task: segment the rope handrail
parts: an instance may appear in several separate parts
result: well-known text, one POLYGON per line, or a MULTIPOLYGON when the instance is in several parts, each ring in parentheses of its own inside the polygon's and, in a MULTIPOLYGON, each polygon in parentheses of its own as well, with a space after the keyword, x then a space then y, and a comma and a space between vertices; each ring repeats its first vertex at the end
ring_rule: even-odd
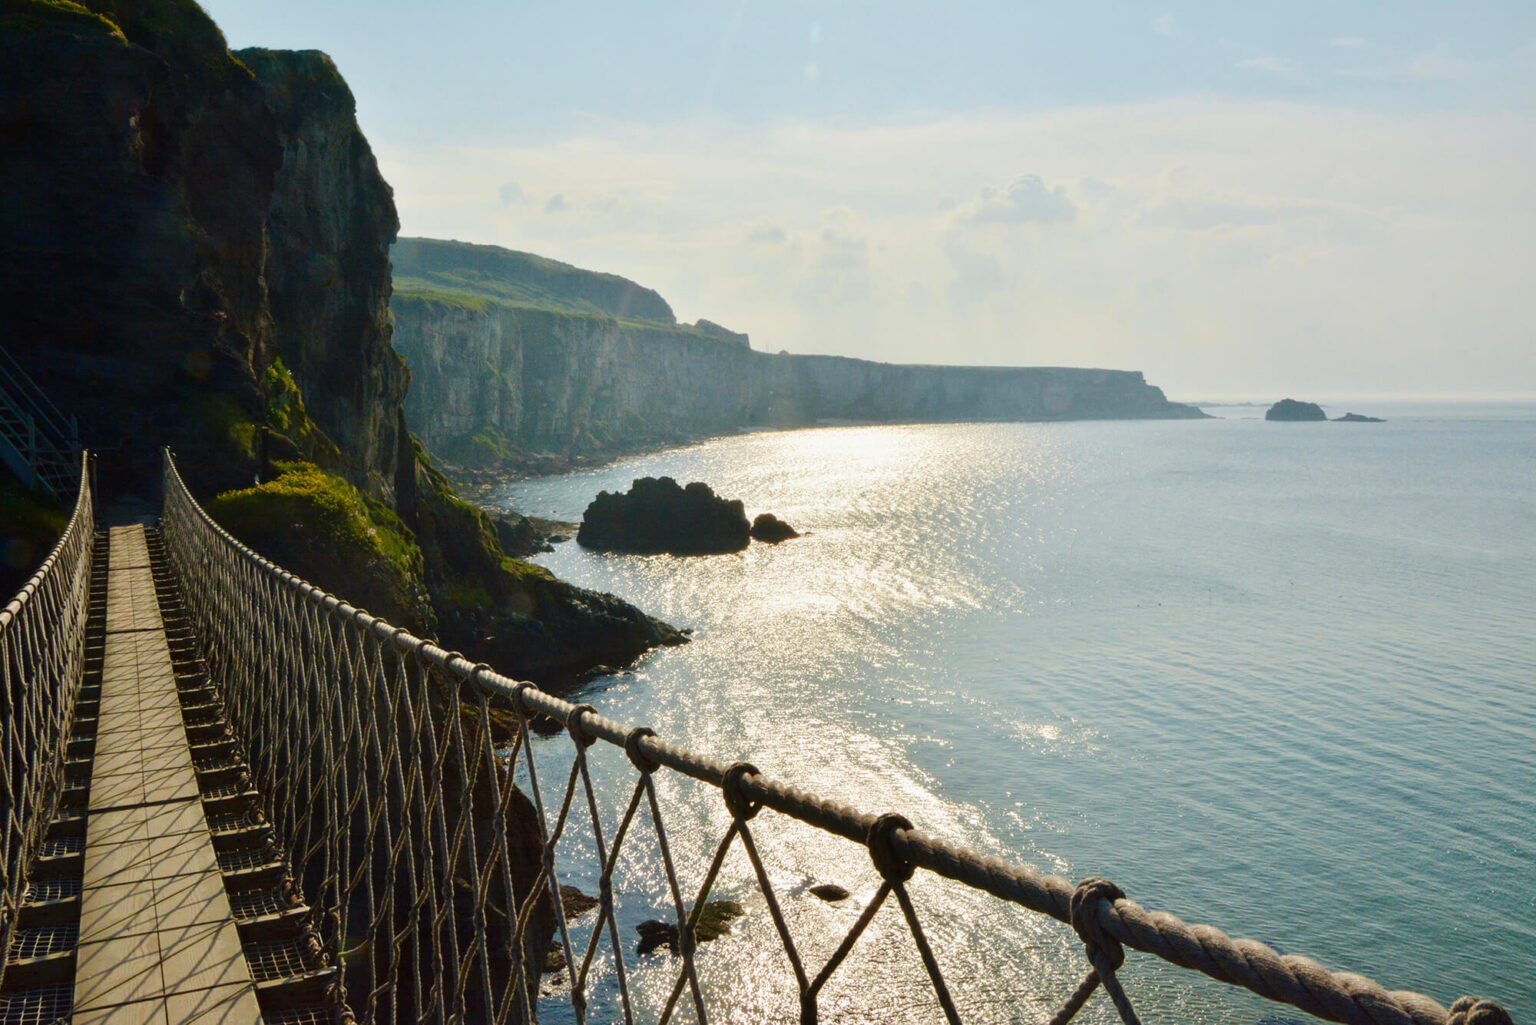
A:
MULTIPOLYGON (((1170 913, 1148 910, 1102 879, 1069 880, 971 851, 926 833, 899 816, 867 814, 768 777, 746 763, 727 764, 666 741, 647 728, 629 726, 496 672, 363 611, 261 557, 225 531, 191 498, 167 449, 164 527, 177 569, 196 581, 193 561, 222 560, 260 578, 266 595, 286 594, 332 631, 368 640, 381 664, 386 656, 447 681, 479 706, 488 731, 490 707, 510 707, 518 720, 509 765, 525 754, 544 847, 537 889, 559 894, 553 850, 567 821, 579 779, 585 785, 602 868, 604 916, 597 924, 570 997, 579 1021, 585 1020, 581 986, 607 920, 627 1021, 631 1012, 608 889, 619 845, 645 795, 648 799, 679 921, 686 921, 677 946, 684 962, 661 1020, 667 1020, 686 986, 702 1021, 704 1004, 694 969, 693 929, 727 849, 738 838, 745 846, 800 983, 803 1021, 816 1021, 815 995, 887 896, 895 895, 902 908, 947 1019, 960 1020, 903 884, 918 867, 1071 925, 1085 946, 1091 968, 1051 1022, 1067 1023, 1101 984, 1124 1022, 1138 1020, 1115 975, 1129 947, 1330 1021, 1372 1025, 1510 1025, 1509 1015, 1491 1001, 1462 998, 1449 1009, 1416 991, 1390 991, 1361 975, 1330 971, 1307 957, 1283 954, 1258 941, 1233 938, 1212 926, 1188 924, 1170 913), (885 882, 837 953, 812 983, 801 964, 751 837, 748 821, 763 807, 868 848, 885 882), (683 906, 661 823, 650 773, 662 766, 720 789, 733 820, 691 909, 683 906), (613 840, 612 857, 606 854, 583 752, 598 740, 623 749, 641 776, 628 810, 613 840), (544 716, 564 723, 577 751, 564 801, 552 829, 529 752, 529 720, 544 716)), ((552 899, 560 943, 574 972, 570 933, 558 898, 552 899)), ((523 942, 536 893, 517 902, 518 942, 523 942)), ((519 963, 516 1002, 531 1017, 530 997, 519 963)), ((495 799, 505 813, 512 789, 508 772, 495 799)), ((374 998, 395 983, 372 979, 374 998)), ((242 629, 261 633, 264 624, 245 622, 242 629)), ((201 604, 211 609, 218 597, 207 594, 201 604)), ((374 759, 385 763, 394 755, 380 751, 374 759)), ((515 1011, 501 1004, 501 1021, 515 1011)))
POLYGON ((28 869, 39 852, 59 804, 67 744, 83 675, 95 525, 88 456, 82 458, 74 512, 60 537, 34 574, 0 612, 0 955, 9 950, 26 893, 28 869))

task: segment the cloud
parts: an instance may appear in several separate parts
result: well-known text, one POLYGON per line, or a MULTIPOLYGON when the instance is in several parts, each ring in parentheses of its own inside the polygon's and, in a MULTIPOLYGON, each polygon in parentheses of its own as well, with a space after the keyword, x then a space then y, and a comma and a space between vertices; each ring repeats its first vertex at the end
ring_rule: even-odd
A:
POLYGON ((631 277, 665 296, 683 321, 707 318, 750 332, 758 349, 859 355, 896 361, 1105 366, 1139 370, 1174 394, 1264 391, 1298 379, 1320 393, 1367 381, 1373 390, 1536 390, 1536 314, 1523 298, 1536 254, 1536 138, 1529 114, 1386 111, 1289 102, 1183 98, 1144 103, 960 116, 880 126, 714 124, 622 125, 537 145, 421 148, 376 144, 382 171, 395 189, 404 234, 500 244, 631 277), (562 196, 583 212, 590 197, 615 196, 623 205, 613 216, 525 217, 546 199, 504 209, 497 195, 511 166, 526 197, 562 196), (1073 219, 1062 231, 1015 222, 1042 214, 1073 219), (941 196, 958 197, 954 210, 935 210, 941 196), (1006 186, 1020 168, 1036 173, 1006 186))
POLYGON ((1340 69, 1336 73, 1342 77, 1379 81, 1450 81, 1468 78, 1478 67, 1477 62, 1455 57, 1438 48, 1410 56, 1396 62, 1340 69))
POLYGON ((563 194, 558 193, 551 196, 545 205, 544 209, 545 213, 550 214, 564 212, 568 210, 569 206, 563 194))
POLYGON ((1267 55, 1242 60, 1237 62, 1234 66, 1240 69, 1261 71, 1266 73, 1283 77, 1295 77, 1299 72, 1293 59, 1279 56, 1267 55))
POLYGON ((1353 49, 1365 48, 1371 45, 1368 39, 1358 36, 1340 36, 1329 39, 1329 45, 1336 48, 1353 49))
POLYGON ((956 217, 959 222, 972 225, 1022 223, 1047 223, 1072 221, 1078 209, 1061 187, 1047 188, 1039 175, 1026 174, 1016 177, 1003 189, 983 185, 975 199, 957 210, 956 217))
POLYGON ((748 243, 756 245, 782 245, 788 240, 788 234, 783 227, 773 224, 762 224, 754 226, 749 232, 747 238, 748 243))
POLYGON ((824 269, 842 271, 864 269, 868 264, 868 251, 869 243, 866 238, 850 235, 830 227, 822 229, 819 237, 821 249, 820 264, 824 269))
POLYGON ((1238 228, 1270 226, 1328 214, 1330 210, 1321 204, 1295 201, 1285 202, 1248 199, 1179 199, 1162 200, 1145 209, 1138 219, 1138 223, 1152 227, 1167 227, 1198 232, 1222 228, 1238 228))
POLYGON ((498 188, 498 195, 504 208, 522 202, 526 199, 523 189, 516 181, 507 181, 498 188))
POLYGON ((1175 16, 1171 13, 1165 12, 1153 19, 1152 25, 1153 31, 1159 35, 1170 38, 1178 38, 1181 34, 1175 16))
POLYGON ((973 304, 1005 289, 1011 284, 1011 278, 998 259, 960 244, 956 243, 945 247, 945 254, 954 271, 954 277, 950 283, 948 293, 951 304, 965 306, 973 304))

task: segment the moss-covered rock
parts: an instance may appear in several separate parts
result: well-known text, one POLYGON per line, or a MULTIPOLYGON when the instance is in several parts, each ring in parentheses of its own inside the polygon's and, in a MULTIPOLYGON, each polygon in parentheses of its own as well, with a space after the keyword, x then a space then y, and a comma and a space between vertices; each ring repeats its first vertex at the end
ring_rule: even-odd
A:
POLYGON ((344 480, 309 463, 279 463, 279 477, 258 486, 225 492, 209 503, 208 512, 232 534, 278 565, 366 610, 419 633, 433 634, 436 625, 432 605, 425 590, 422 553, 411 531, 390 508, 370 498, 344 480))
POLYGON ((395 483, 401 516, 412 529, 424 557, 426 580, 443 643, 512 676, 558 687, 573 682, 598 665, 626 665, 652 647, 685 643, 684 634, 614 596, 579 588, 553 577, 545 568, 505 556, 493 518, 457 496, 445 476, 433 467, 418 447, 413 471, 395 483))
MULTIPOLYGON (((730 933, 732 920, 746 914, 741 904, 733 900, 721 899, 707 902, 700 911, 698 920, 693 929, 696 942, 708 942, 730 933)), ((663 946, 677 953, 678 929, 675 923, 658 920, 648 920, 637 925, 636 929, 640 936, 636 953, 642 956, 663 946)))

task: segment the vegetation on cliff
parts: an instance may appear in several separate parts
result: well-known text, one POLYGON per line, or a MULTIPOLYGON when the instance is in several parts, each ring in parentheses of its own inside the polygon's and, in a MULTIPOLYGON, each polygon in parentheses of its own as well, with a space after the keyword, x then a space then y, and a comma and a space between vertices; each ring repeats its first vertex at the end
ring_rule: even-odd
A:
POLYGON ((658 293, 619 276, 584 270, 552 259, 493 246, 419 238, 401 238, 392 250, 396 290, 457 294, 501 301, 513 305, 611 316, 628 320, 676 323, 672 309, 658 293))
POLYGON ((435 632, 435 617, 423 581, 423 557, 410 530, 393 511, 339 477, 307 462, 277 463, 278 476, 255 487, 223 492, 207 504, 209 514, 240 540, 280 566, 337 594, 348 602, 416 632, 430 635, 435 632))

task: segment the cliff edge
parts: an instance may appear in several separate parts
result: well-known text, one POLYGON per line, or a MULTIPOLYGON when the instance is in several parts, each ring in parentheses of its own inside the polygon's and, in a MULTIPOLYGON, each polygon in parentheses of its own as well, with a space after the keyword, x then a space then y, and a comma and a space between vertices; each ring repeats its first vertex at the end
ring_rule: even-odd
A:
POLYGON ((538 465, 542 457, 600 456, 757 427, 795 427, 830 421, 887 422, 1203 417, 1195 407, 1170 402, 1138 372, 1094 369, 895 365, 845 357, 764 353, 750 348, 748 337, 707 321, 680 325, 660 297, 627 281, 492 247, 425 239, 402 239, 395 245, 396 289, 391 301, 397 348, 410 366, 413 384, 405 406, 410 427, 432 453, 459 465, 488 468, 538 465), (560 268, 559 274, 530 272, 546 263, 560 268))

